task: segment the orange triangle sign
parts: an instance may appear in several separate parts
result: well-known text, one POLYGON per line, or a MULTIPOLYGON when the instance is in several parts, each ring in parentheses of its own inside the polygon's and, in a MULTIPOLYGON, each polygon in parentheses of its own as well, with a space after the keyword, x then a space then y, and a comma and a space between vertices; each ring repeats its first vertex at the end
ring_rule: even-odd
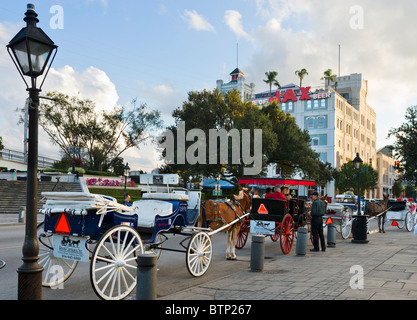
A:
POLYGON ((66 215, 64 214, 66 213, 62 213, 57 223, 55 230, 57 234, 69 234, 70 232, 70 228, 68 220, 66 215))
POLYGON ((269 214, 269 213, 264 204, 263 203, 259 206, 258 210, 258 214, 265 214, 263 215, 269 214))
POLYGON ((326 225, 333 224, 333 220, 329 217, 326 222, 326 225))

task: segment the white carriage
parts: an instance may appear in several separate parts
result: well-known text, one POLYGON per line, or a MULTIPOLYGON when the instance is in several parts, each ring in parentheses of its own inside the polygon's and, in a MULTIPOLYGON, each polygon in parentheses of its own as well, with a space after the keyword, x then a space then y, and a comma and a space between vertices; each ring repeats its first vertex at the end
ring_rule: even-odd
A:
POLYGON ((390 200, 388 204, 388 210, 386 214, 386 222, 391 222, 392 225, 402 229, 405 227, 408 232, 413 231, 416 223, 416 204, 408 199, 399 199, 397 200, 390 200))

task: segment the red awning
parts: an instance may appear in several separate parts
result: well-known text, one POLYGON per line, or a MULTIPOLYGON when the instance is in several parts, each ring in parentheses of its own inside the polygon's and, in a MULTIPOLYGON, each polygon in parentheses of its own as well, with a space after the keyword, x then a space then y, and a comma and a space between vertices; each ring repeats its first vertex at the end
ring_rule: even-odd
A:
POLYGON ((258 185, 269 185, 273 186, 278 185, 302 186, 315 186, 316 184, 314 181, 296 180, 279 179, 267 178, 254 178, 250 179, 239 179, 239 184, 258 185))

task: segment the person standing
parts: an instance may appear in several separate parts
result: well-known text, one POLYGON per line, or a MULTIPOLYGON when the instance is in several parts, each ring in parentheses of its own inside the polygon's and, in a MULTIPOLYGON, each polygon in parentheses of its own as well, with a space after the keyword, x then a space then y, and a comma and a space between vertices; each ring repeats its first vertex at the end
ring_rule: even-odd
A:
POLYGON ((311 218, 311 230, 313 238, 313 244, 314 248, 309 251, 319 251, 319 240, 321 247, 322 251, 325 251, 326 249, 325 241, 323 231, 323 218, 322 218, 325 213, 326 209, 325 210, 325 205, 318 197, 318 193, 314 191, 311 197, 312 201, 311 218))

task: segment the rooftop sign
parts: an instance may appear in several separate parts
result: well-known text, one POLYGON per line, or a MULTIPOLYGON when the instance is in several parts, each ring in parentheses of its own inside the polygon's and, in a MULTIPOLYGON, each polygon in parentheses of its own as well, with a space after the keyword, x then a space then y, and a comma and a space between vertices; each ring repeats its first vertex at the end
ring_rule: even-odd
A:
MULTIPOLYGON (((324 92, 311 94, 310 91, 311 87, 300 87, 300 94, 298 100, 294 89, 287 89, 283 94, 282 100, 281 98, 281 90, 276 91, 276 98, 270 97, 267 99, 254 99, 254 102, 260 105, 267 103, 277 102, 280 103, 303 101, 309 100, 326 99, 330 98, 331 92, 324 92)), ((269 97, 266 93, 265 98, 269 97)), ((262 98, 264 98, 263 96, 262 94, 262 98)))

